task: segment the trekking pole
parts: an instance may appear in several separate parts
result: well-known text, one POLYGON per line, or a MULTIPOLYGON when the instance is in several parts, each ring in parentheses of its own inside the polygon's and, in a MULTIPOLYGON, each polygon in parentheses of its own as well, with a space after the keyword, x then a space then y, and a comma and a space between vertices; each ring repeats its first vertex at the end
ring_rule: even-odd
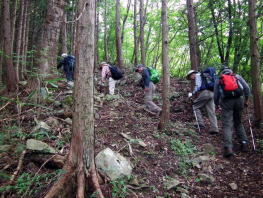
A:
POLYGON ((250 118, 248 111, 248 109, 246 109, 248 119, 250 130, 252 140, 253 148, 254 152, 256 150, 254 138, 253 134, 251 121, 250 118))
POLYGON ((196 121, 198 128, 199 133, 201 134, 201 132, 198 120, 196 112, 193 105, 192 106, 193 110, 196 121))

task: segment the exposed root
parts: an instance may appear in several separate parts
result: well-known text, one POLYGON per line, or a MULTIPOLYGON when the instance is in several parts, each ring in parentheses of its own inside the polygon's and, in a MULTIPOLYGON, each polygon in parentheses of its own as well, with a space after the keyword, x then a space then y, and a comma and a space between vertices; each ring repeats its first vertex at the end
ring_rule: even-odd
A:
POLYGON ((19 159, 18 165, 16 169, 16 170, 11 177, 10 182, 8 183, 12 184, 14 182, 15 178, 18 174, 22 167, 24 157, 26 153, 26 150, 24 150, 21 155, 19 159))
POLYGON ((94 189, 95 193, 96 191, 97 198, 104 198, 104 197, 101 190, 98 179, 98 176, 95 166, 94 162, 91 168, 91 178, 94 189))

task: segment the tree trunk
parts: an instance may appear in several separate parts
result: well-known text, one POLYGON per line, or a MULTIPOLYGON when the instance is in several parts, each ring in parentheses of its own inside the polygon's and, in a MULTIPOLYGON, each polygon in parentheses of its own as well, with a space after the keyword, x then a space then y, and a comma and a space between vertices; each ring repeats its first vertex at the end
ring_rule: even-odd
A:
POLYGON ((95 32, 95 53, 94 64, 96 68, 99 64, 98 65, 99 59, 99 55, 98 46, 99 42, 98 44, 99 40, 99 12, 98 7, 99 9, 98 3, 96 0, 95 5, 95 13, 96 17, 95 32))
POLYGON ((10 1, 12 2, 10 3, 14 3, 12 7, 11 8, 12 12, 10 13, 11 15, 11 36, 12 34, 11 39, 12 47, 11 49, 13 53, 14 49, 13 51, 14 47, 15 35, 16 26, 17 12, 17 8, 18 0, 13 1, 15 2, 10 1))
MULTIPOLYGON (((0 54, 0 87, 2 87, 3 79, 2 80, 3 74, 3 56, 4 55, 0 54)), ((0 31, 0 50, 3 51, 4 38, 3 33, 3 28, 1 28, 0 31)), ((0 5, 0 20, 3 21, 4 21, 3 18, 3 3, 1 0, 0 5)))
POLYGON ((55 1, 51 0, 48 0, 48 8, 47 13, 43 27, 41 33, 40 40, 38 61, 40 72, 40 73, 44 78, 49 72, 49 70, 51 66, 55 66, 57 62, 56 58, 57 52, 57 45, 59 36, 60 28, 60 22, 62 21, 64 0, 59 0, 55 1))
POLYGON ((61 27, 62 31, 62 35, 61 33, 62 37, 62 53, 68 53, 67 44, 67 22, 66 24, 67 19, 67 15, 66 11, 64 11, 63 18, 62 29, 61 27))
POLYGON ((122 25, 121 36, 121 43, 123 43, 124 38, 124 34, 125 24, 127 20, 129 14, 131 2, 131 0, 128 0, 127 9, 126 15, 124 17, 122 25))
POLYGON ((119 67, 123 67, 122 49, 121 35, 120 22, 120 0, 116 0, 116 44, 117 60, 117 64, 119 67))
POLYGON ((104 60, 107 61, 109 60, 108 53, 108 43, 107 39, 108 41, 107 32, 108 34, 107 27, 107 0, 105 0, 104 3, 104 60))
POLYGON ((144 0, 140 0, 140 40, 141 56, 141 64, 145 65, 146 61, 145 54, 145 50, 144 35, 144 29, 145 21, 144 4, 144 0))
POLYGON ((3 0, 4 10, 3 8, 4 22, 3 30, 4 32, 4 56, 4 64, 6 69, 7 67, 7 92, 13 92, 17 91, 18 83, 16 76, 15 70, 13 64, 12 45, 12 41, 11 36, 12 38, 11 28, 10 13, 9 0, 3 0))
POLYGON ((188 29, 189 29, 188 33, 190 48, 190 52, 191 68, 194 70, 198 70, 199 66, 199 60, 197 52, 197 44, 196 31, 195 16, 193 4, 193 0, 187 0, 187 9, 188 25, 188 29))
POLYGON ((18 20, 18 28, 16 38, 17 36, 16 49, 16 60, 15 67, 16 75, 19 82, 19 74, 22 57, 22 39, 23 27, 27 25, 25 24, 23 24, 23 17, 25 16, 24 12, 25 4, 26 4, 25 0, 21 0, 20 5, 20 12, 18 20))
POLYGON ((95 0, 90 0, 88 3, 84 0, 78 0, 78 14, 82 11, 85 6, 85 10, 80 18, 77 25, 76 56, 77 64, 76 71, 76 78, 74 90, 74 95, 75 103, 74 107, 71 145, 68 158, 65 167, 67 171, 51 189, 45 197, 48 198, 54 197, 64 191, 63 197, 71 197, 84 198, 87 191, 86 187, 89 187, 95 191, 96 197, 103 198, 102 192, 99 187, 96 170, 95 171, 94 152, 94 122, 93 99, 93 94, 94 84, 93 85, 94 54, 95 9, 95 0), (67 192, 66 188, 74 186, 74 183, 77 184, 77 188, 67 192), (87 178, 91 180, 91 182, 87 182, 87 178), (89 186, 93 183, 93 188, 89 186))
POLYGON ((159 129, 164 129, 167 125, 169 123, 170 117, 170 104, 169 100, 170 80, 169 63, 169 59, 168 52, 169 54, 168 43, 168 31, 167 12, 167 0, 162 0, 162 56, 163 76, 163 84, 162 99, 163 101, 162 112, 159 125, 159 129))
POLYGON ((227 44, 226 54, 224 60, 226 65, 229 65, 229 59, 230 53, 233 37, 233 27, 232 23, 233 25, 232 18, 232 5, 231 0, 228 0, 228 18, 229 28, 229 32, 227 44))
POLYGON ((258 47, 257 29, 256 14, 256 0, 249 0, 249 17, 250 37, 250 45, 251 63, 251 67, 252 85, 252 89, 254 105, 254 111, 256 124, 259 124, 262 120, 262 99, 261 94, 262 88, 261 90, 260 63, 260 57, 258 47))
POLYGON ((137 30, 137 0, 134 0, 134 64, 137 65, 138 63, 138 45, 137 30))

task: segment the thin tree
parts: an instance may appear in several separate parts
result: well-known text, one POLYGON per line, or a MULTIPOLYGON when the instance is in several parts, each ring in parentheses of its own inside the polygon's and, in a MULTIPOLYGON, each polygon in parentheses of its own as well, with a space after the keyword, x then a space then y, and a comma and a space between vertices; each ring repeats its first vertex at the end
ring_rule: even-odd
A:
POLYGON ((123 67, 122 49, 121 33, 120 16, 120 0, 116 0, 116 45, 117 59, 117 63, 119 67, 123 67))
POLYGON ((249 18, 250 38, 250 44, 251 64, 251 69, 252 83, 252 87, 254 106, 254 111, 256 124, 259 124, 262 120, 262 105, 261 82, 262 84, 260 74, 261 74, 260 69, 260 56, 258 48, 257 26, 256 17, 256 0, 249 0, 249 18))
POLYGON ((140 0, 140 12, 139 10, 140 14, 140 40, 141 56, 141 64, 145 65, 146 61, 145 54, 145 48, 144 37, 144 33, 145 17, 144 1, 145 0, 140 0))
POLYGON ((65 10, 63 16, 63 21, 61 25, 61 32, 62 48, 62 52, 64 53, 68 53, 67 42, 67 22, 66 24, 67 18, 67 13, 65 10))
POLYGON ((2 67, 7 69, 6 73, 7 75, 7 92, 15 92, 17 89, 18 83, 18 79, 17 79, 15 70, 13 65, 12 54, 12 39, 11 26, 10 13, 10 9, 9 4, 10 4, 9 0, 4 0, 3 3, 3 17, 4 21, 3 25, 4 37, 4 45, 3 49, 4 55, 4 67, 2 67))
POLYGON ((104 3, 104 60, 107 61, 109 60, 108 53, 108 38, 107 33, 108 35, 107 20, 107 0, 105 0, 104 3))
POLYGON ((137 65, 138 63, 138 45, 137 30, 137 0, 134 0, 134 20, 133 24, 134 28, 134 64, 137 65))
POLYGON ((95 167, 94 156, 94 146, 95 142, 94 133, 94 126, 93 91, 94 85, 93 81, 94 57, 94 48, 95 16, 95 0, 90 0, 87 4, 86 0, 78 0, 78 13, 79 15, 85 6, 85 10, 82 13, 77 25, 76 56, 77 63, 76 70, 76 78, 74 90, 74 96, 75 102, 73 116, 72 136, 70 150, 64 169, 67 171, 51 189, 45 197, 48 198, 55 197, 59 195, 62 197, 71 197, 84 198, 87 192, 86 186, 90 189, 94 189, 96 196, 100 198, 104 198, 99 187, 97 175, 95 167), (87 179, 91 179, 89 183, 87 179), (94 184, 91 188, 90 184, 94 184))
POLYGON ((162 15, 161 13, 162 21, 162 57, 163 77, 163 87, 162 98, 163 102, 162 111, 161 117, 159 125, 159 129, 164 129, 167 125, 169 121, 170 117, 170 105, 169 98, 170 80, 169 65, 169 60, 168 52, 169 54, 168 43, 168 31, 167 12, 167 0, 162 0, 162 15))
POLYGON ((190 48, 190 52, 191 68, 194 70, 198 70, 199 66, 199 61, 197 49, 198 48, 197 45, 196 31, 197 31, 196 25, 195 14, 193 4, 193 0, 187 0, 187 9, 188 27, 188 33, 190 48))

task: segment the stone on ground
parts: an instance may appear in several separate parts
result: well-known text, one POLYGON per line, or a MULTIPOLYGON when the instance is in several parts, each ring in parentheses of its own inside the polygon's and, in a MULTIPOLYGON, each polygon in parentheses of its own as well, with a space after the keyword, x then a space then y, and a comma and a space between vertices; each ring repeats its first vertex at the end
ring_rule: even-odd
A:
POLYGON ((57 152, 54 148, 43 142, 38 140, 32 139, 28 139, 26 143, 26 148, 30 150, 41 152, 48 153, 57 153, 57 152))

